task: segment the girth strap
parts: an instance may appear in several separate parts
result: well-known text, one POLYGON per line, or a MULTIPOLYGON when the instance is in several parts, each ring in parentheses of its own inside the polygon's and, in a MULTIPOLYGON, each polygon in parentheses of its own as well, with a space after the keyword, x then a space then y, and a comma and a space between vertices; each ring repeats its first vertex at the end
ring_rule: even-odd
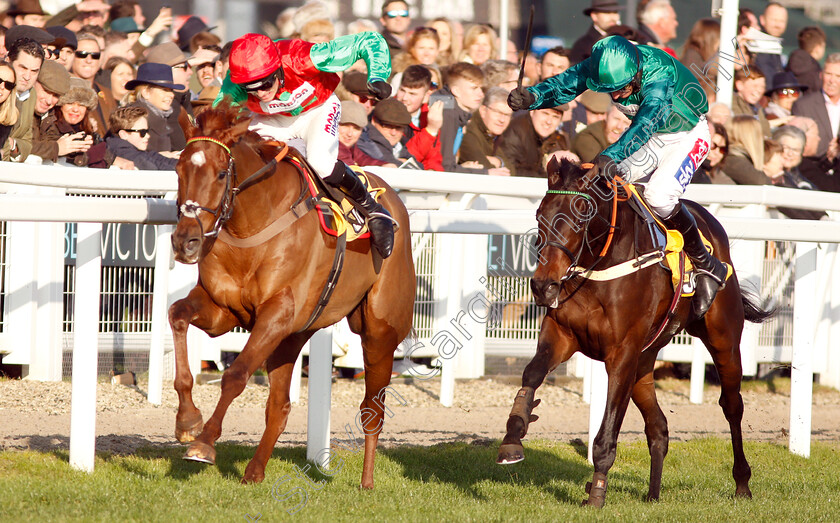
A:
POLYGON ((315 207, 317 201, 313 198, 309 197, 302 200, 273 222, 254 235, 246 238, 242 238, 234 237, 223 228, 219 232, 218 239, 227 244, 237 248, 249 248, 259 246, 279 234, 297 220, 315 207))
POLYGON ((337 239, 334 258, 332 267, 326 283, 317 304, 305 326, 297 332, 306 331, 317 319, 321 314, 328 303, 331 296, 337 285, 343 266, 346 249, 346 232, 340 235, 337 239))

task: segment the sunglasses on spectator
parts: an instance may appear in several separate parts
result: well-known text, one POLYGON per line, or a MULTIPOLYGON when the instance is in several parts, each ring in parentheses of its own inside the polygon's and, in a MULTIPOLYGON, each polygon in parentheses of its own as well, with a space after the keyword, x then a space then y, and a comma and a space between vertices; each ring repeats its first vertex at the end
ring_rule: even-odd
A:
POLYGON ((191 67, 190 66, 188 62, 184 62, 184 63, 173 66, 173 69, 181 69, 186 70, 191 67))
POLYGON ((783 88, 776 92, 778 92, 780 96, 798 96, 801 94, 799 89, 793 88, 783 88))
POLYGON ((405 18, 409 17, 409 11, 407 10, 392 10, 386 12, 386 17, 391 18, 399 18, 397 17, 405 18))
POLYGON ((3 80, 1 81, 0 82, 0 86, 4 87, 6 90, 11 91, 15 88, 16 82, 14 81, 3 80))
POLYGON ((269 75, 270 76, 251 84, 246 85, 243 87, 246 92, 250 92, 265 91, 271 89, 276 79, 276 74, 269 75))
POLYGON ((78 50, 74 53, 76 58, 83 59, 87 58, 89 56, 94 60, 99 60, 101 56, 101 52, 79 51, 78 50))
POLYGON ((719 149, 723 154, 727 154, 728 150, 728 146, 726 145, 719 145, 713 142, 712 143, 711 150, 719 149))
POLYGON ((126 132, 132 133, 136 133, 142 138, 146 137, 149 132, 149 131, 148 127, 144 129, 125 129, 126 132))
POLYGON ((60 54, 60 50, 52 48, 44 48, 45 56, 47 59, 58 58, 60 54))

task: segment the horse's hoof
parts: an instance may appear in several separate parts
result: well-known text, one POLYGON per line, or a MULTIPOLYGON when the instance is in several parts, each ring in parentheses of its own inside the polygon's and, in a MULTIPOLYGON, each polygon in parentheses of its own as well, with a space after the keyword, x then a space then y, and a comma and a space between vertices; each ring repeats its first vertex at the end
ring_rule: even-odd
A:
POLYGON ((737 488, 735 493, 735 497, 737 498, 752 499, 752 495, 751 490, 747 487, 742 488, 737 488))
POLYGON ((242 484, 255 484, 260 483, 264 480, 265 476, 264 471, 264 467, 259 467, 258 465, 254 465, 252 461, 246 468, 245 472, 241 481, 242 484))
POLYGON ((190 460, 214 465, 215 463, 216 452, 213 446, 207 444, 199 441, 194 441, 182 459, 186 460, 190 460))
POLYGON ((524 447, 520 444, 502 444, 499 449, 497 464, 506 465, 517 463, 524 460, 524 447))
POLYGON ((176 419, 176 425, 175 436, 177 440, 182 443, 187 443, 194 442, 203 429, 203 420, 200 412, 196 411, 196 415, 184 421, 180 421, 176 419))

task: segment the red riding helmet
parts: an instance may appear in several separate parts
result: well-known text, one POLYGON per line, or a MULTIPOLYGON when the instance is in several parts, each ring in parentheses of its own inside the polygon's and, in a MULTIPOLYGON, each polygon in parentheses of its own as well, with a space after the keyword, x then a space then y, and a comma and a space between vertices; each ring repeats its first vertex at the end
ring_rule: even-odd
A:
POLYGON ((281 58, 273 41, 267 36, 261 34, 249 33, 235 40, 232 45, 229 60, 231 81, 236 84, 246 84, 266 77, 281 68, 281 58))

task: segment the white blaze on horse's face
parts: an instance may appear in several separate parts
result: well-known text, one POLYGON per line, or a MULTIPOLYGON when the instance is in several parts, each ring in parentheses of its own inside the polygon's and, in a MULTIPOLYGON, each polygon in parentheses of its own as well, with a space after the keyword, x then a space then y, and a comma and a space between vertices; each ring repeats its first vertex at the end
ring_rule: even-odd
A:
POLYGON ((190 160, 196 167, 202 167, 206 162, 206 157, 203 151, 198 151, 193 153, 190 160))

